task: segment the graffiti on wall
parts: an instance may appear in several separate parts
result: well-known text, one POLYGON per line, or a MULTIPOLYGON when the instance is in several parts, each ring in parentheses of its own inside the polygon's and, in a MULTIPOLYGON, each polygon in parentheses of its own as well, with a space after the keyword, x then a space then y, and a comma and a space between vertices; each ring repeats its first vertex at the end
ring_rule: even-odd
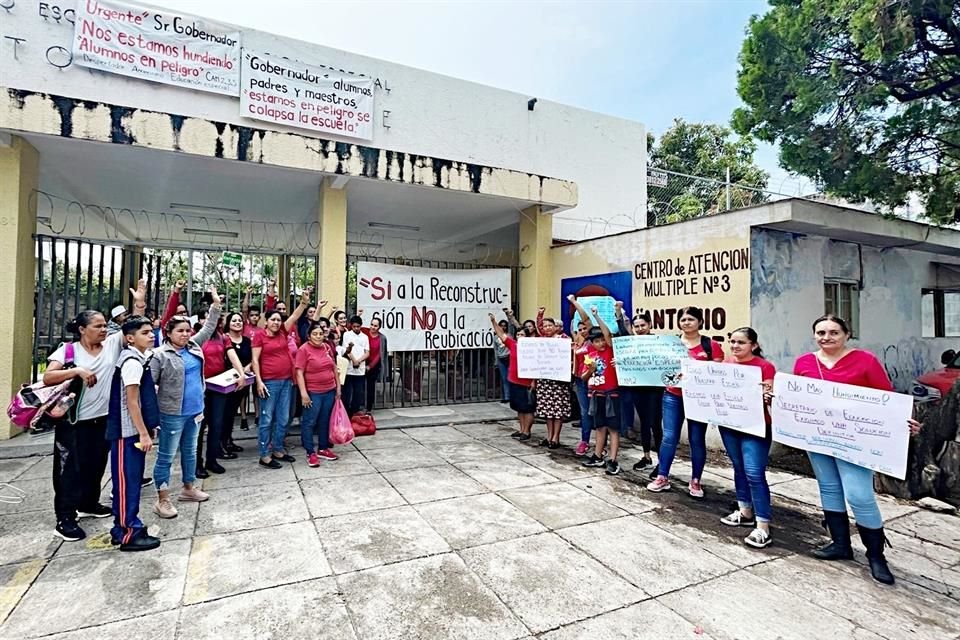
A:
POLYGON ((899 390, 906 390, 914 379, 931 369, 931 358, 927 348, 918 340, 912 339, 903 343, 887 345, 876 352, 880 359, 894 387, 899 390))

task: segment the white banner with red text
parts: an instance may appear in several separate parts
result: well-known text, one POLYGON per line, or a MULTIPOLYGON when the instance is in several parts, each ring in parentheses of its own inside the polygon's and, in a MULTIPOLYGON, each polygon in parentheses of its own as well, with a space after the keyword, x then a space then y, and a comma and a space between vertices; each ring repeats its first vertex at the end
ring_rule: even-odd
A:
POLYGON ((374 79, 331 70, 321 65, 314 65, 244 49, 242 58, 241 116, 249 118, 363 140, 371 140, 373 135, 374 79))
POLYGON ((363 310, 364 323, 368 324, 374 319, 380 319, 383 332, 387 335, 391 351, 411 351, 492 348, 496 339, 488 315, 493 312, 502 317, 502 309, 511 306, 511 273, 508 269, 448 270, 402 266, 381 263, 357 262, 357 310, 363 310))
POLYGON ((237 97, 240 87, 240 33, 236 28, 178 13, 126 3, 100 0, 79 0, 77 4, 72 52, 73 62, 81 66, 144 80, 237 97))

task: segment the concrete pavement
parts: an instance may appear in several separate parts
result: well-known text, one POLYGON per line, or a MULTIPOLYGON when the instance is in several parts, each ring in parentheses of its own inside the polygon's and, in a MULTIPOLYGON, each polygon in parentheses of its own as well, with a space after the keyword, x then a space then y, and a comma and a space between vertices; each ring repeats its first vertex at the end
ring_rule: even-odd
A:
MULTIPOLYGON (((724 527, 718 520, 735 506, 730 468, 709 466, 704 478, 707 499, 695 502, 683 493, 690 466, 678 459, 673 493, 651 494, 642 489, 646 479, 628 472, 614 478, 580 466, 567 447, 554 452, 509 439, 510 422, 396 429, 338 448, 341 460, 311 470, 296 449, 297 462, 278 471, 260 469, 250 445, 237 461, 223 461, 229 472, 202 482, 212 499, 199 505, 178 503, 179 518, 162 522, 150 512, 155 490, 145 489, 140 515, 164 542, 158 551, 128 555, 109 547, 109 519, 80 521, 91 537, 80 543, 63 543, 52 536, 51 457, 0 459, 0 479, 27 492, 21 504, 0 503, 0 638, 117 639, 299 638, 522 640, 527 639, 793 639, 826 638, 942 640, 960 635, 960 517, 922 511, 913 505, 880 499, 893 546, 888 555, 899 582, 892 589, 872 582, 858 541, 857 562, 822 563, 805 555, 822 538, 815 481, 772 469, 775 545, 758 552, 740 542, 749 530, 724 527)), ((627 471, 640 453, 627 448, 620 460, 627 471)), ((576 444, 577 430, 563 431, 566 446, 576 444)))

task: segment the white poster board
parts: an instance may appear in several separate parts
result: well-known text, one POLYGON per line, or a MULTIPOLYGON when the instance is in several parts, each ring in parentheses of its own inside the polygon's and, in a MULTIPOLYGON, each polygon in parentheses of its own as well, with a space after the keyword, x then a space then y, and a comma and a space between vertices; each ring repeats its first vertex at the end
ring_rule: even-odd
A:
POLYGON ((373 136, 374 79, 331 70, 321 65, 314 65, 244 49, 242 63, 240 102, 241 116, 249 118, 363 140, 371 140, 373 136))
POLYGON ((727 363, 705 362, 688 359, 682 361, 683 381, 683 402, 685 414, 688 419, 727 427, 763 438, 766 434, 766 425, 763 401, 762 372, 760 367, 727 363))
POLYGON ((380 319, 383 331, 387 334, 391 351, 445 350, 460 349, 493 348, 495 339, 488 313, 502 314, 501 308, 510 307, 511 277, 508 269, 447 270, 403 266, 383 263, 357 262, 357 308, 364 311, 363 318, 366 325, 375 318, 380 319))
POLYGON ((72 47, 73 62, 81 66, 144 80, 237 97, 240 87, 240 33, 236 28, 171 11, 108 0, 78 0, 75 15, 75 28, 72 47))
POLYGON ((773 439, 779 443, 805 450, 828 455, 901 479, 905 479, 909 439, 908 419, 912 417, 913 399, 907 395, 781 373, 777 373, 774 381, 773 422, 773 439))
POLYGON ((568 338, 542 338, 522 337, 517 340, 518 376, 525 379, 543 379, 567 382, 571 381, 572 361, 572 341, 568 338))
POLYGON ((689 352, 683 345, 679 337, 674 335, 632 335, 613 337, 613 347, 619 385, 624 386, 678 386, 681 362, 689 359, 689 352))

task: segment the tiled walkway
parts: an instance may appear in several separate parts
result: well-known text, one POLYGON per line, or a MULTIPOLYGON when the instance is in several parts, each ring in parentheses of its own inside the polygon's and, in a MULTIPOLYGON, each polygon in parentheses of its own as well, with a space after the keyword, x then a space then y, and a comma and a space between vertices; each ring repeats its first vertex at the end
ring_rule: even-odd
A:
MULTIPOLYGON (((508 438, 512 425, 480 424, 383 431, 339 450, 341 460, 311 470, 302 460, 277 472, 259 468, 249 447, 239 460, 223 462, 229 473, 204 481, 210 502, 182 505, 177 519, 160 522, 150 511, 155 491, 147 488, 141 510, 152 531, 165 541, 159 551, 128 555, 109 548, 108 520, 82 520, 91 538, 81 543, 62 543, 52 535, 50 457, 0 460, 0 481, 11 481, 28 495, 21 505, 0 505, 0 638, 201 640, 282 638, 381 639, 692 639, 942 639, 960 637, 960 520, 884 499, 882 507, 894 547, 889 556, 900 581, 893 589, 872 583, 860 552, 857 563, 821 563, 803 554, 820 539, 815 481, 773 471, 776 546, 754 552, 739 542, 748 530, 731 530, 718 522, 734 505, 729 468, 710 468, 704 479, 708 499, 695 503, 682 492, 647 494, 638 475, 608 478, 599 470, 582 468, 567 448, 553 453, 508 438)), ((679 490, 690 468, 679 461, 675 469, 679 490)), ((621 461, 628 470, 638 452, 626 450, 621 461)), ((577 431, 564 429, 565 444, 575 444, 577 431)))

